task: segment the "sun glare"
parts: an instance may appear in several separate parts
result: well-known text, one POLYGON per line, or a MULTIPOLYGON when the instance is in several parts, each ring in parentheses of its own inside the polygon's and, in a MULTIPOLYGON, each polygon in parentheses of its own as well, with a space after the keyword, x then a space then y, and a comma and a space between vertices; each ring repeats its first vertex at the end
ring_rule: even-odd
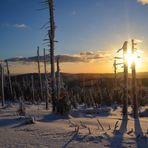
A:
POLYGON ((125 56, 126 60, 128 64, 128 67, 131 68, 132 63, 135 62, 137 68, 141 67, 142 62, 140 57, 139 56, 137 52, 136 52, 133 54, 130 48, 129 50, 128 48, 127 53, 125 56))

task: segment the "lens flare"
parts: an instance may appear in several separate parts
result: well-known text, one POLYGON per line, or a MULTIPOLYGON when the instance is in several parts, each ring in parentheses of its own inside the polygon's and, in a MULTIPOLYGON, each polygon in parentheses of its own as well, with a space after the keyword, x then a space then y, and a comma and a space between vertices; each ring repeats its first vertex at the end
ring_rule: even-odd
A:
POLYGON ((137 68, 141 67, 142 61, 138 53, 136 52, 133 54, 131 49, 129 49, 128 48, 127 53, 125 56, 126 62, 127 60, 128 67, 131 67, 132 63, 135 62, 137 68))

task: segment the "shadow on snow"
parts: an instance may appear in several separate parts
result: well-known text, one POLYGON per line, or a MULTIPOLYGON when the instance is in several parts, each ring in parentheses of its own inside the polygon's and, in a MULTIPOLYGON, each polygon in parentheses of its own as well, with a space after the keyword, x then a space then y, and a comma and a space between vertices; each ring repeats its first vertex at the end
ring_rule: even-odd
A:
POLYGON ((123 116, 122 118, 122 122, 120 127, 118 131, 115 132, 114 136, 111 140, 111 142, 110 147, 113 148, 117 147, 121 147, 123 139, 123 136, 126 131, 127 131, 127 127, 128 117, 124 116, 126 117, 123 116))
POLYGON ((140 118, 136 118, 135 120, 134 118, 134 122, 135 130, 136 140, 137 148, 139 148, 148 147, 148 138, 144 137, 143 133, 139 119, 140 118))

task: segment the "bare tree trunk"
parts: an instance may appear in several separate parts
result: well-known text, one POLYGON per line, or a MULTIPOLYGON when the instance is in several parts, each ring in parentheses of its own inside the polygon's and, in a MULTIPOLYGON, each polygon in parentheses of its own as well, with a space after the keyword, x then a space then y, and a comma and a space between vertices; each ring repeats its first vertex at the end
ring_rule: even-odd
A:
POLYGON ((113 63, 114 69, 114 87, 116 91, 117 88, 117 71, 116 60, 114 60, 114 65, 113 63))
MULTIPOLYGON (((21 90, 21 95, 25 101, 26 100, 26 95, 23 90, 26 90, 27 89, 27 80, 26 77, 24 77, 22 79, 23 84, 22 87, 20 87, 20 90, 21 90)), ((20 86, 21 86, 21 85, 20 86)))
POLYGON ((53 108, 53 112, 57 111, 56 110, 56 91, 55 84, 56 86, 55 77, 55 68, 54 64, 55 62, 54 51, 55 33, 55 29, 54 14, 54 0, 48 0, 49 11, 50 19, 50 31, 49 29, 48 33, 50 44, 50 54, 51 70, 51 90, 52 88, 51 92, 52 102, 53 108))
POLYGON ((49 101, 48 96, 49 98, 48 93, 48 86, 47 73, 47 68, 46 61, 46 57, 45 48, 44 50, 44 69, 45 79, 46 91, 45 95, 46 99, 46 110, 48 110, 49 109, 48 104, 49 101))
POLYGON ((9 87, 12 99, 13 98, 14 98, 13 94, 12 83, 10 73, 8 62, 6 59, 7 74, 8 74, 9 87))
POLYGON ((31 78, 32 82, 32 97, 33 101, 32 99, 34 105, 35 102, 35 98, 34 87, 34 78, 32 74, 31 78))
POLYGON ((57 57, 57 99, 61 98, 60 97, 60 85, 61 87, 60 82, 60 72, 59 61, 59 57, 57 57))
MULTIPOLYGON (((136 84, 137 86, 136 81, 136 67, 135 62, 133 59, 132 68, 132 90, 133 104, 133 110, 134 118, 137 118, 138 116, 138 111, 137 96, 137 92, 136 94, 137 91, 136 84)), ((133 39, 132 41, 132 52, 133 56, 135 52, 134 44, 135 44, 133 39)))
POLYGON ((37 51, 38 61, 37 59, 38 66, 38 70, 39 78, 40 92, 41 100, 43 100, 43 92, 42 81, 40 67, 40 59, 39 55, 40 57, 39 52, 39 47, 37 47, 37 51))
POLYGON ((114 69, 114 90, 112 100, 115 102, 113 103, 117 102, 117 91, 118 93, 117 84, 117 62, 118 61, 114 60, 114 65, 113 63, 114 69), (113 97, 114 97, 114 98, 113 99, 113 97))
POLYGON ((2 65, 0 63, 0 67, 1 77, 1 91, 2 103, 3 108, 5 104, 4 88, 4 70, 2 65))
POLYGON ((126 41, 123 46, 123 57, 124 71, 124 84, 123 88, 124 86, 123 91, 123 116, 127 116, 128 109, 127 111, 128 105, 128 66, 126 58, 127 50, 127 41, 126 41))

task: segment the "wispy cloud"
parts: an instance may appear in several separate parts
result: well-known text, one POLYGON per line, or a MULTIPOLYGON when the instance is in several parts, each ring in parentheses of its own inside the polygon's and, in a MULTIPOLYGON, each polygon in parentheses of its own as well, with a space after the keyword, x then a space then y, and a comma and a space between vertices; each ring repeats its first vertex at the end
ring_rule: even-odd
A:
POLYGON ((137 2, 142 3, 140 4, 144 5, 148 4, 148 0, 137 0, 137 2))
POLYGON ((3 23, 5 24, 0 24, 1 27, 11 27, 21 29, 25 29, 29 27, 29 26, 23 23, 21 24, 15 24, 3 23))
MULTIPOLYGON (((73 63, 78 62, 84 62, 82 63, 90 62, 101 61, 107 59, 109 59, 111 56, 112 55, 105 52, 95 51, 97 52, 88 51, 84 51, 86 52, 82 52, 77 54, 71 54, 59 55, 55 56, 55 61, 57 57, 60 57, 60 62, 63 63, 69 62, 73 63)), ((24 62, 36 62, 37 60, 37 56, 33 56, 35 57, 19 57, 8 59, 6 60, 13 62, 21 61, 24 62)), ((44 61, 44 57, 42 56, 40 56, 40 61, 42 62, 44 61)), ((49 61, 50 57, 49 55, 46 55, 46 58, 49 63, 50 59, 49 61)))
POLYGON ((133 40, 137 43, 143 43, 143 40, 137 39, 133 40))
POLYGON ((73 10, 72 13, 73 17, 74 16, 77 14, 76 10, 73 10))
POLYGON ((13 27, 18 28, 27 28, 29 27, 25 24, 14 24, 13 27))

